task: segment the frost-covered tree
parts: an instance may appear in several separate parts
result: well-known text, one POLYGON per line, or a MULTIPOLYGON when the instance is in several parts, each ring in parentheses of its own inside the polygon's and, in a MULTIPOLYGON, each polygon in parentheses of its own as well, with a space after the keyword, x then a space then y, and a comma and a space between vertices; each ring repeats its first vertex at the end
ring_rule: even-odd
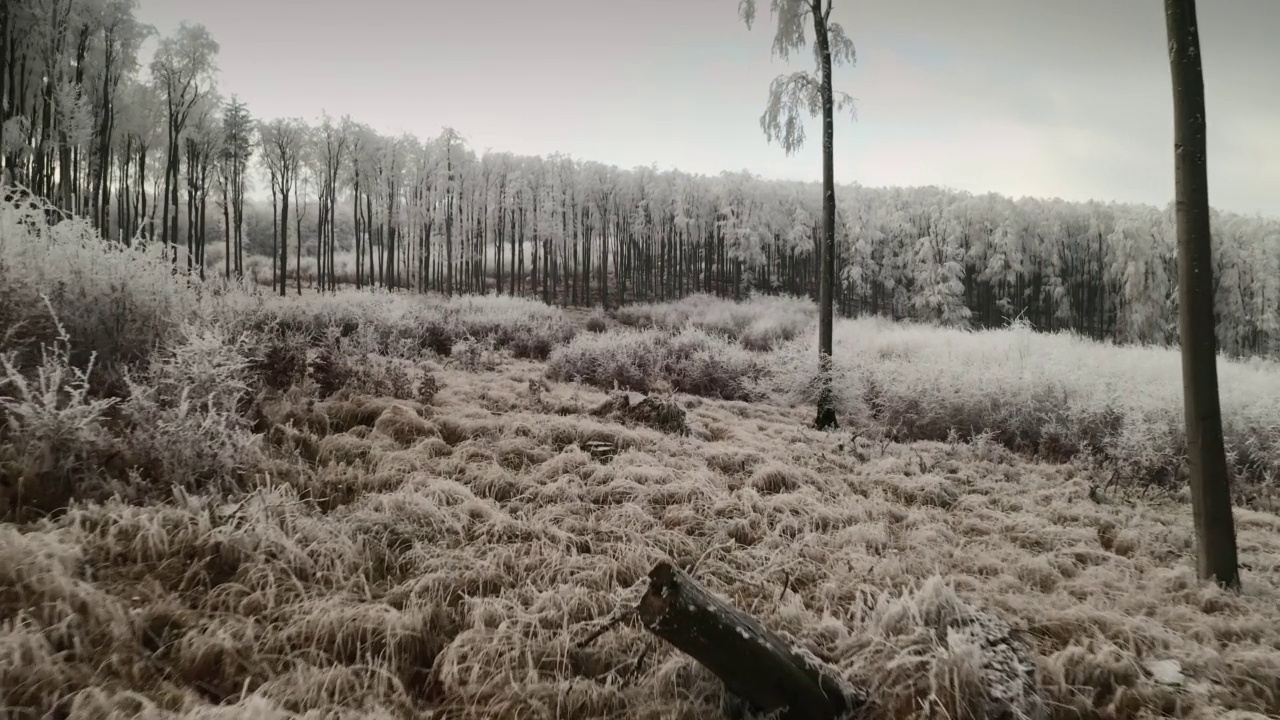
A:
POLYGON ((205 95, 194 108, 188 128, 183 137, 185 154, 187 158, 187 268, 189 272, 197 268, 201 278, 205 276, 205 251, 207 243, 207 204, 217 160, 222 151, 223 133, 219 111, 221 103, 215 96, 205 95))
POLYGON ((223 194, 222 203, 226 247, 225 276, 229 279, 234 271, 236 278, 243 277, 243 242, 244 208, 249 163, 253 156, 254 140, 254 122, 245 104, 234 95, 224 109, 222 121, 223 136, 219 161, 219 179, 223 194))
POLYGON ((199 101, 213 89, 216 56, 220 47, 204 25, 183 22, 173 36, 162 39, 151 62, 151 73, 155 84, 165 102, 167 131, 167 162, 165 171, 161 238, 163 243, 178 242, 178 187, 181 137, 193 110, 199 101))
POLYGON ((961 260, 963 252, 951 242, 944 241, 935 236, 930 235, 920 238, 916 245, 912 297, 912 305, 918 317, 950 326, 966 326, 972 312, 964 303, 964 270, 961 260))
POLYGON ((278 291, 281 296, 287 295, 288 239, 290 194, 297 180, 307 139, 307 126, 299 119, 276 119, 259 125, 257 132, 261 149, 261 156, 269 173, 273 199, 273 213, 279 200, 278 222, 274 224, 278 241, 278 291))
MULTIPOLYGON (((821 115, 823 124, 823 224, 819 281, 819 401, 815 425, 819 430, 837 426, 831 383, 833 296, 835 280, 835 226, 836 204, 833 164, 834 109, 852 108, 852 97, 832 92, 833 63, 855 63, 855 48, 840 24, 830 20, 834 0, 771 0, 771 10, 777 20, 772 53, 784 60, 807 46, 806 25, 811 25, 815 34, 814 47, 817 64, 817 72, 798 72, 777 77, 771 85, 767 107, 760 121, 768 140, 779 140, 788 155, 798 150, 805 140, 803 117, 821 115)), ((740 15, 750 29, 756 14, 756 0, 740 0, 740 15)))

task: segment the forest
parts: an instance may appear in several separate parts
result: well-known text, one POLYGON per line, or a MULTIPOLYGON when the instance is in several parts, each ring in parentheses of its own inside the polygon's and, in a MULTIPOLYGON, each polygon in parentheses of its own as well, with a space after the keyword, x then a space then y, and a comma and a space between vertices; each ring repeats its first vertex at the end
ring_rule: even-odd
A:
MULTIPOLYGON (((816 296, 822 184, 767 180, 743 171, 710 177, 648 167, 624 169, 561 155, 526 158, 503 152, 476 153, 460 131, 447 127, 435 138, 382 135, 350 117, 260 118, 217 80, 218 43, 202 25, 186 24, 165 38, 138 20, 134 0, 41 0, 4 4, 0 22, 4 118, 1 140, 6 165, 21 183, 68 212, 90 217, 106 236, 129 242, 159 241, 192 270, 271 283, 278 292, 372 286, 460 294, 492 292, 587 307, 676 299, 697 292, 737 299, 756 293, 816 296), (157 49, 144 68, 139 54, 149 40, 157 49)), ((1172 207, 978 195, 936 187, 880 188, 840 185, 838 201, 835 306, 845 316, 872 315, 982 328, 1022 318, 1037 328, 1126 343, 1170 344, 1177 335, 1176 251, 1172 207)), ((1275 356, 1280 349, 1280 219, 1215 212, 1212 218, 1219 350, 1231 356, 1275 356)))
MULTIPOLYGON (((830 83, 834 62, 852 62, 854 46, 824 0, 774 1, 776 55, 801 49, 812 21, 821 82, 801 73, 775 79, 761 129, 790 153, 800 139, 787 112, 823 114, 823 183, 782 182, 739 171, 713 175, 477 150, 452 126, 429 138, 383 134, 351 117, 263 118, 219 81, 219 42, 199 23, 161 35, 140 20, 137 0, 0 0, 0 718, 19 720, 458 720, 504 718, 959 720, 1259 720, 1280 717, 1280 380, 1280 221, 1215 211, 1204 239, 1209 209, 1180 154, 1175 206, 976 195, 938 187, 878 188, 835 184, 831 112, 846 100, 830 83), (1214 505, 1204 500, 1206 440, 1216 433, 1221 453, 1214 505), (1204 524, 1230 540, 1230 554, 1206 551, 1204 524), (1177 302, 1179 296, 1214 299, 1221 357, 1216 357, 1208 302, 1177 302), (1211 386, 1212 406, 1190 402, 1195 386, 1211 386), (1205 513, 1225 504, 1230 524, 1205 513)), ((1191 2, 1169 0, 1170 61, 1198 52, 1191 2)), ((1185 104, 1174 135, 1193 136, 1205 113, 1185 104)), ((757 3, 743 0, 738 13, 750 30, 757 3)))

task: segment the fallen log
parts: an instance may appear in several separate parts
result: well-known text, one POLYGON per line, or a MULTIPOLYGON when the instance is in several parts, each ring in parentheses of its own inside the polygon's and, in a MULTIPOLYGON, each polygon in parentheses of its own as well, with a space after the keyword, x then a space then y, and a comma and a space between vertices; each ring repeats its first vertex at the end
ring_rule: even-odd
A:
POLYGON ((833 720, 856 717, 868 704, 867 693, 842 679, 815 657, 763 627, 757 620, 712 595, 685 572, 664 560, 651 570, 649 587, 637 606, 637 613, 647 630, 698 661, 715 675, 754 714, 773 714, 783 720, 833 720))

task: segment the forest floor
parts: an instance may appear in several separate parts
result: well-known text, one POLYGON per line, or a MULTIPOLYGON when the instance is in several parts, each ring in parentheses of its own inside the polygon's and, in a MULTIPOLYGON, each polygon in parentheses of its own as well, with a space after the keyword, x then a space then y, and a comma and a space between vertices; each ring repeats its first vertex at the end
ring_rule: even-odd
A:
POLYGON ((984 717, 981 704, 962 692, 967 649, 941 638, 897 664, 865 662, 849 649, 910 635, 928 613, 963 600, 1006 618, 1032 645, 1050 718, 1259 718, 1280 716, 1280 514, 1237 509, 1244 592, 1232 594, 1196 580, 1190 507, 1176 492, 1098 491, 1105 479, 1084 463, 1037 463, 986 440, 906 443, 810 430, 811 408, 767 399, 745 402, 675 396, 687 413, 688 434, 666 432, 590 413, 607 394, 575 383, 548 381, 545 363, 506 357, 476 369, 429 363, 442 389, 425 403, 344 393, 321 401, 285 396, 274 417, 308 472, 284 470, 239 492, 161 492, 143 500, 78 503, 52 519, 0 526, 0 695, 6 717, 369 718, 714 718, 723 691, 702 667, 633 624, 622 624, 583 648, 576 647, 617 610, 634 604, 652 565, 669 557, 771 628, 788 632, 877 694, 919 701, 895 717, 984 717))

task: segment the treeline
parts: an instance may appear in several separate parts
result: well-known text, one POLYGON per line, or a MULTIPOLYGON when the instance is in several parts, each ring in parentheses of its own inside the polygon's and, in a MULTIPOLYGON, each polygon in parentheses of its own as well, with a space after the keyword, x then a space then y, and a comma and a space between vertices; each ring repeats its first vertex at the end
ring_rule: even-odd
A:
MULTIPOLYGON (((495 291, 584 306, 671 299, 699 291, 740 298, 753 291, 816 296, 820 184, 766 181, 743 172, 707 177, 641 167, 627 170, 559 155, 542 158, 475 152, 452 128, 429 140, 381 135, 349 118, 255 120, 243 103, 220 96, 216 83, 217 44, 202 27, 185 25, 163 39, 145 74, 137 61, 139 47, 154 31, 136 21, 134 0, 10 0, 0 6, 4 162, 30 189, 95 222, 107 236, 127 241, 159 239, 194 272, 243 276, 246 252, 270 254, 274 290, 300 292, 309 273, 321 288, 381 286, 456 294, 495 291), (247 195, 256 179, 269 202, 270 221, 260 222, 247 195), (223 246, 220 267, 212 268, 205 253, 212 242, 223 246)), ((1176 255, 1171 208, 981 196, 935 188, 879 189, 844 187, 838 190, 836 308, 846 315, 869 314, 989 327, 1021 315, 1042 330, 1066 329, 1123 342, 1172 342, 1177 332, 1176 255)), ((1214 217, 1218 324, 1221 349, 1235 355, 1280 354, 1280 221, 1218 212, 1214 217)))

